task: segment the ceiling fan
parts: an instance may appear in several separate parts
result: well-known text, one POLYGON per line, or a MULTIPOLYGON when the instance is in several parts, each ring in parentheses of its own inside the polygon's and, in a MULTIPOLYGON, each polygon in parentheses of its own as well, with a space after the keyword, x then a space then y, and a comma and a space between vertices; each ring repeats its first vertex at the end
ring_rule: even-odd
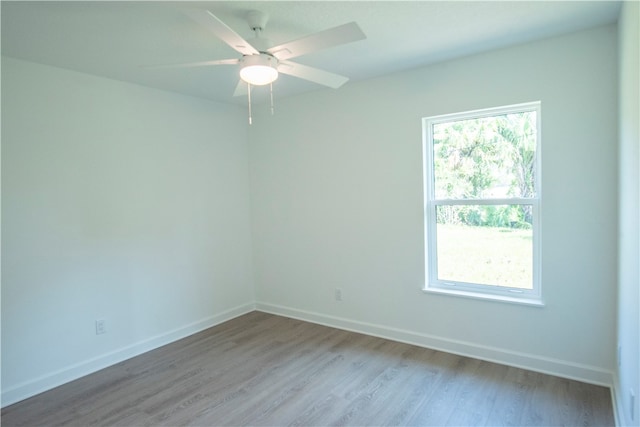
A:
MULTIPOLYGON (((158 67, 191 67, 225 65, 240 65, 240 80, 234 92, 234 96, 249 94, 249 120, 251 124, 251 86, 269 85, 278 78, 279 72, 333 88, 338 88, 348 81, 347 77, 291 61, 290 59, 323 49, 364 39, 367 38, 355 21, 275 46, 270 46, 269 40, 261 36, 268 19, 267 14, 260 11, 250 11, 245 15, 250 28, 255 33, 255 37, 247 41, 211 12, 203 9, 188 9, 183 12, 194 21, 210 31, 228 45, 242 55, 240 58, 225 59, 167 65, 158 67)), ((271 108, 273 113, 273 93, 271 88, 271 108)))

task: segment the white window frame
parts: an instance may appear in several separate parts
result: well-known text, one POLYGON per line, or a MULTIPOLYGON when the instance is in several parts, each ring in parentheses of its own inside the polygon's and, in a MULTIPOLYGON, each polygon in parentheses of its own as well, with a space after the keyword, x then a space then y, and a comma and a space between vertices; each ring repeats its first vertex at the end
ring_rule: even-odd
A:
POLYGON ((532 102, 493 108, 427 117, 423 119, 423 158, 425 245, 425 284, 423 291, 427 292, 501 301, 528 305, 543 306, 541 283, 541 219, 541 102, 532 102), (433 151, 433 126, 440 123, 531 111, 536 112, 536 153, 534 166, 535 170, 534 176, 535 196, 531 198, 493 198, 471 199, 435 199, 435 177, 433 151), (437 252, 436 207, 440 205, 513 205, 524 204, 532 206, 533 221, 532 240, 532 289, 527 289, 439 280, 437 269, 437 252))

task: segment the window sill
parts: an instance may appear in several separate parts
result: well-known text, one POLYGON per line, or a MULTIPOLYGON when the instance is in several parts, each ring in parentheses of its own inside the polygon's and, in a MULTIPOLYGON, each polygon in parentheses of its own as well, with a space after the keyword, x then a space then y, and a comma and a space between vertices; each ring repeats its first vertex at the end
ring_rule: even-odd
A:
POLYGON ((542 299, 532 298, 513 297, 505 295, 500 295, 468 291, 457 289, 447 289, 431 287, 423 287, 423 292, 428 293, 461 297, 484 300, 500 302, 539 307, 544 307, 545 305, 542 299))

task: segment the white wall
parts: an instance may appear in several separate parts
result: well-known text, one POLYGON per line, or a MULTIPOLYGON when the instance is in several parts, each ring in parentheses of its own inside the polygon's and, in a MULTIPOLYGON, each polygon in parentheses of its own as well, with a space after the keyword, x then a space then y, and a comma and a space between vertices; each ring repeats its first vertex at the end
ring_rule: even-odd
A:
POLYGON ((619 204, 618 337, 620 348, 620 364, 616 371, 615 393, 618 404, 618 419, 621 425, 640 425, 640 292, 640 172, 640 87, 639 83, 640 69, 639 63, 640 39, 639 29, 640 23, 640 2, 623 2, 619 23, 619 52, 620 56, 619 79, 619 135, 620 139, 619 204), (632 408, 630 393, 635 393, 635 404, 632 408))
POLYGON ((246 120, 245 110, 69 71, 3 58, 2 67, 2 388, 3 405, 253 309, 246 120), (108 333, 96 337, 94 320, 106 319, 108 333))
MULTIPOLYGON (((273 118, 255 105, 254 125, 246 135, 246 110, 3 57, 2 66, 2 405, 250 310, 256 301, 261 309, 598 383, 609 383, 615 363, 617 244, 617 117, 616 28, 612 26, 457 60, 346 86, 338 91, 321 91, 277 101, 273 118), (422 293, 424 274, 423 257, 421 119, 426 116, 523 102, 542 100, 543 138, 543 290, 546 307, 538 308, 422 293), (108 334, 95 336, 94 319, 107 319, 108 334), (344 302, 333 301, 335 287, 342 287, 344 302), (248 157, 252 200, 249 204, 248 157)), ((629 365, 618 372, 622 382, 634 375, 629 365)), ((623 332, 623 340, 638 343, 623 332)))
POLYGON ((258 109, 249 135, 255 282, 259 309, 394 338, 598 383, 609 384, 615 363, 617 212, 617 121, 616 26, 606 27, 456 60, 365 82, 349 84, 337 91, 320 91, 276 102, 276 114, 272 118, 258 109), (541 308, 422 293, 424 274, 421 118, 428 116, 525 102, 542 100, 542 282, 545 307, 541 308), (343 302, 334 301, 335 287, 343 288, 343 302))

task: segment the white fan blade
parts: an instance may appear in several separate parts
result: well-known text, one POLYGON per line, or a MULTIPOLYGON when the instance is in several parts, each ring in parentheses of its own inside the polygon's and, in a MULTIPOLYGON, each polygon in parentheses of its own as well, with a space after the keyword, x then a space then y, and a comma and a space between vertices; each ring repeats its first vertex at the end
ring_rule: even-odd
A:
POLYGON ((221 60, 213 60, 196 62, 173 64, 166 64, 158 65, 144 66, 144 68, 158 69, 167 68, 186 68, 206 66, 223 65, 234 65, 239 63, 239 59, 225 59, 221 60))
POLYGON ((187 9, 183 11, 189 18, 211 31, 219 38, 237 51, 245 55, 259 54, 259 52, 249 43, 208 10, 192 9, 187 9))
POLYGON ((290 61, 280 61, 278 68, 278 72, 307 80, 336 89, 346 83, 349 79, 346 77, 290 61))
POLYGON ((234 97, 241 96, 246 96, 248 92, 248 83, 247 83, 240 79, 236 87, 233 95, 234 97))
POLYGON ((360 40, 367 38, 355 21, 343 25, 326 30, 289 42, 273 47, 267 50, 279 60, 284 60, 300 56, 315 51, 360 40))

